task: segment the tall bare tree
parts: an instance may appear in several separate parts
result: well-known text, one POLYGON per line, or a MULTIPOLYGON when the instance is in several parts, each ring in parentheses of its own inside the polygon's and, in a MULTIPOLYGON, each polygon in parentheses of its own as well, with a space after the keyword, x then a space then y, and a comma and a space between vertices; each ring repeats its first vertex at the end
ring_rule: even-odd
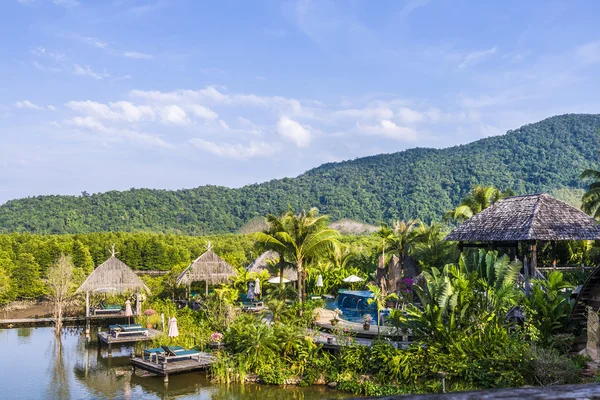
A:
POLYGON ((73 292, 73 286, 72 282, 73 274, 73 264, 70 256, 61 254, 55 263, 47 270, 47 282, 54 307, 54 316, 56 320, 55 327, 55 334, 59 336, 62 329, 62 318, 66 302, 73 292))

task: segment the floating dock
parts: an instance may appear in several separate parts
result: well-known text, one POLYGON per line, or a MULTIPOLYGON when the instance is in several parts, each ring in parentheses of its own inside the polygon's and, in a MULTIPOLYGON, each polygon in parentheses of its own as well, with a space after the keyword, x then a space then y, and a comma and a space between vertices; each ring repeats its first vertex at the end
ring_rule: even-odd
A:
POLYGON ((117 345, 124 344, 141 342, 146 341, 151 341, 157 337, 161 335, 162 331, 153 329, 148 329, 148 334, 146 335, 140 333, 138 334, 121 334, 117 337, 107 332, 97 332, 98 344, 99 350, 103 344, 104 345, 111 349, 112 345, 117 345))
POLYGON ((168 382, 168 376, 172 374, 189 372, 208 369, 216 360, 216 355, 209 353, 201 352, 199 356, 195 356, 188 359, 182 359, 169 362, 165 361, 151 361, 139 356, 132 355, 131 362, 134 375, 137 368, 164 377, 164 382, 168 382))

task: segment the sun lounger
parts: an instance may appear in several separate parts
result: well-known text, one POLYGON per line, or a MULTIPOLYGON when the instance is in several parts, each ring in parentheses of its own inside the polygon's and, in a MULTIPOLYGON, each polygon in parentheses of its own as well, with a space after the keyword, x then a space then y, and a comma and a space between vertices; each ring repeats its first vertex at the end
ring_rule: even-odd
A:
POLYGON ((119 313, 122 311, 122 307, 119 305, 105 305, 101 300, 98 307, 94 309, 94 314, 112 314, 119 313))
POLYGON ((147 336, 148 336, 148 329, 141 326, 137 324, 131 325, 122 325, 119 324, 115 325, 109 325, 109 330, 117 339, 121 335, 137 335, 141 334, 147 336))
MULTIPOLYGON (((145 349, 143 352, 143 358, 148 360, 153 362, 153 358, 157 363, 158 361, 158 357, 160 356, 164 356, 166 351, 162 348, 151 348, 149 349, 145 349)), ((182 351, 186 351, 185 348, 178 346, 169 346, 168 348, 175 353, 181 352, 182 351)))
POLYGON ((162 346, 164 353, 163 355, 157 354, 158 358, 165 362, 175 361, 185 359, 190 359, 195 357, 199 359, 202 353, 198 351, 192 350, 177 350, 172 347, 162 346))
POLYGON ((265 308, 264 303, 265 302, 259 301, 255 302, 243 302, 241 303, 241 307, 242 311, 259 311, 265 308))

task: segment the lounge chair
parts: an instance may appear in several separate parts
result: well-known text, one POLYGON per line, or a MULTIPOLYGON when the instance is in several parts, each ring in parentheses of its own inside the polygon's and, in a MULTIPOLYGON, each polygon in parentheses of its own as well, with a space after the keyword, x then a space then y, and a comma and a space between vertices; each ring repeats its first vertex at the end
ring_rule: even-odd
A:
MULTIPOLYGON (((165 354, 165 350, 162 347, 158 348, 154 348, 146 349, 143 351, 142 358, 153 362, 153 357, 156 362, 158 362, 158 357, 160 356, 164 356, 165 354)), ((178 346, 169 346, 169 348, 172 352, 177 353, 182 351, 186 351, 185 348, 178 346)))
POLYGON ((100 300, 99 305, 99 306, 94 309, 94 313, 95 315, 100 314, 112 314, 119 313, 122 311, 122 307, 119 305, 105 305, 102 300, 101 302, 100 300))
POLYGON ((141 326, 137 324, 129 325, 123 325, 118 324, 114 325, 109 325, 109 332, 113 334, 116 339, 121 335, 137 335, 141 334, 148 337, 148 329, 141 326))
POLYGON ((262 301, 253 301, 251 302, 243 302, 241 303, 241 307, 242 311, 259 311, 265 308, 264 302, 262 301))
POLYGON ((178 350, 172 347, 166 346, 161 346, 164 351, 164 355, 158 354, 156 356, 164 362, 175 361, 185 359, 191 359, 195 357, 199 359, 202 353, 198 351, 192 350, 178 350))

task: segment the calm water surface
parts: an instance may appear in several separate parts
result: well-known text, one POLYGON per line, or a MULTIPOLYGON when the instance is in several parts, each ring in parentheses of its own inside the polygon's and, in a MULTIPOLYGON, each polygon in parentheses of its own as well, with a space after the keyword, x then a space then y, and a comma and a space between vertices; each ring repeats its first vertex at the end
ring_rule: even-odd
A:
POLYGON ((300 388, 296 387, 281 387, 261 385, 218 385, 208 382, 204 373, 189 373, 170 376, 168 385, 163 383, 163 378, 138 371, 132 376, 128 356, 134 349, 133 345, 114 349, 110 358, 105 348, 99 353, 95 340, 88 343, 80 328, 66 328, 60 340, 55 339, 52 328, 20 328, 0 330, 0 399, 191 399, 216 399, 280 400, 289 399, 308 400, 328 398, 344 398, 348 395, 321 387, 300 388))

